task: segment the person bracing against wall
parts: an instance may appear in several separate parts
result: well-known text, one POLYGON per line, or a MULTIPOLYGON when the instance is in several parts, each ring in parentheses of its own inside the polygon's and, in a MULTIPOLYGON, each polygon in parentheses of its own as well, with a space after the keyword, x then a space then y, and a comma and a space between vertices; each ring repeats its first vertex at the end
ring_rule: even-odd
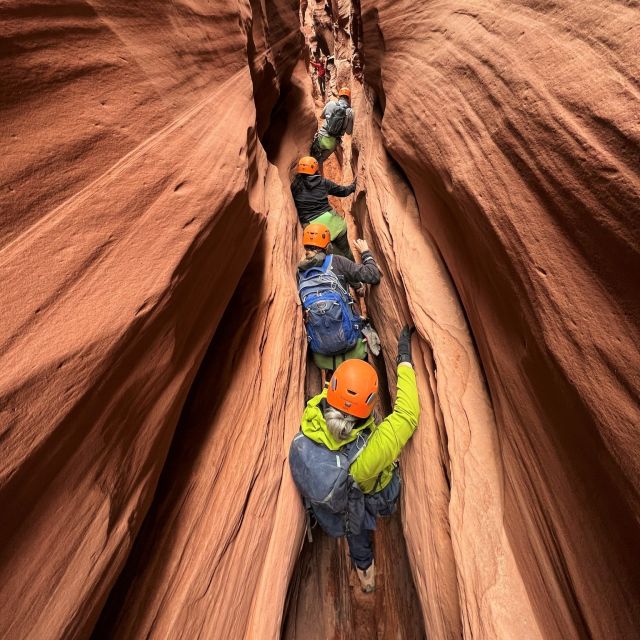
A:
MULTIPOLYGON (((365 284, 379 284, 380 272, 373 256, 365 240, 359 239, 354 242, 362 257, 362 263, 358 264, 342 256, 329 254, 330 232, 326 225, 314 223, 304 228, 303 239, 305 256, 298 266, 297 277, 298 288, 303 308, 308 340, 316 366, 325 371, 332 371, 345 360, 356 358, 367 359, 367 346, 363 334, 367 321, 359 315, 349 291, 350 286, 357 290, 364 289, 365 284)), ((366 330, 368 336, 377 335, 369 325, 366 330)))
POLYGON ((324 61, 321 58, 319 61, 315 61, 313 58, 310 62, 313 67, 315 68, 317 77, 318 84, 321 96, 324 98, 326 89, 325 85, 326 69, 324 61))
POLYGON ((411 330, 406 326, 399 335, 397 363, 397 396, 392 413, 376 426, 372 413, 378 390, 378 375, 370 364, 361 360, 348 360, 337 368, 325 389, 307 403, 301 421, 301 430, 291 442, 289 461, 293 478, 307 508, 327 534, 334 537, 346 536, 349 548, 363 591, 368 592, 375 590, 375 574, 372 538, 378 516, 390 515, 395 511, 400 491, 400 478, 395 461, 417 427, 420 411, 416 380, 411 357, 411 330))
POLYGON ((319 166, 315 158, 308 156, 300 159, 297 166, 295 178, 292 182, 291 191, 300 221, 304 228, 310 223, 321 223, 328 227, 330 231, 333 250, 334 254, 340 254, 353 261, 353 255, 349 246, 347 235, 347 224, 343 217, 333 210, 329 205, 328 196, 346 197, 354 193, 356 186, 356 179, 349 185, 339 185, 317 174, 319 166))
POLYGON ((318 160, 321 165, 336 149, 344 134, 352 135, 353 131, 355 116, 350 104, 351 100, 351 92, 346 86, 338 91, 338 99, 329 101, 324 108, 321 116, 325 121, 312 142, 310 154, 318 160))

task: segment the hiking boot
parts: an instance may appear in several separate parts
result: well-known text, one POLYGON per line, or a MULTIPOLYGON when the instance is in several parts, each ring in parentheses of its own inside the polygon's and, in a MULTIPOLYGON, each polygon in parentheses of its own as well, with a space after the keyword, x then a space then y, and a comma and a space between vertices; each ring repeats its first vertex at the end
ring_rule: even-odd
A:
POLYGON ((362 591, 366 593, 372 593, 375 589, 375 569, 373 561, 369 568, 364 570, 356 567, 356 571, 361 585, 362 591))

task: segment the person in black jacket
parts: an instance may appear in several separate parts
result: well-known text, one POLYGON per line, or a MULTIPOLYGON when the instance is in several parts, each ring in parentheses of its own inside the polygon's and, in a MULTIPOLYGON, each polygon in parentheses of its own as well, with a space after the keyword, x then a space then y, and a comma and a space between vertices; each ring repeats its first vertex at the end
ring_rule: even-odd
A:
MULTIPOLYGON (((354 244, 361 253, 362 261, 361 265, 343 256, 334 254, 330 269, 335 273, 343 288, 348 291, 349 287, 359 290, 362 284, 379 284, 381 278, 379 269, 367 242, 363 239, 357 239, 354 244)), ((303 241, 305 249, 305 256, 298 266, 298 271, 305 271, 313 267, 318 267, 322 265, 328 253, 327 249, 329 242, 325 235, 330 231, 324 224, 314 223, 306 227, 303 237, 303 241)))
POLYGON ((343 217, 333 210, 329 204, 328 195, 343 197, 348 196, 355 192, 356 181, 348 185, 339 185, 317 174, 318 163, 315 158, 308 156, 300 159, 297 168, 297 174, 292 183, 291 188, 299 219, 304 227, 312 223, 324 224, 329 228, 334 254, 339 254, 353 261, 354 257, 349 246, 347 235, 347 224, 343 217))
MULTIPOLYGON (((350 286, 359 293, 364 291, 364 284, 378 285, 382 275, 365 239, 357 239, 354 244, 361 254, 362 263, 359 264, 343 256, 334 254, 331 261, 330 269, 337 277, 343 289, 348 292, 350 286)), ((303 236, 303 242, 305 250, 305 256, 298 265, 297 269, 299 274, 311 268, 322 266, 329 251, 329 230, 324 224, 312 223, 305 228, 303 236)), ((366 341, 363 334, 355 347, 345 353, 334 356, 326 356, 321 354, 313 353, 314 363, 321 369, 333 371, 342 361, 355 358, 366 359, 367 355, 366 341)), ((373 328, 366 321, 363 330, 369 339, 373 338, 379 343, 379 339, 373 328)))

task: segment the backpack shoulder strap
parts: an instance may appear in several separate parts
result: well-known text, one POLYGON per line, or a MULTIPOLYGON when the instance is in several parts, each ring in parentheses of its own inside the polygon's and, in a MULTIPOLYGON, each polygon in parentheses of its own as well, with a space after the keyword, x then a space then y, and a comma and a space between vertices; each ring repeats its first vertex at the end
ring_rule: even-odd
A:
POLYGON ((349 464, 350 467, 364 450, 368 442, 368 440, 371 434, 369 430, 366 429, 359 433, 356 439, 350 444, 350 448, 346 453, 349 464))
MULTIPOLYGON (((330 274, 334 277, 338 287, 344 296, 348 304, 353 305, 354 301, 349 291, 349 284, 346 278, 343 273, 338 273, 334 271, 330 274), (343 284, 340 278, 340 276, 345 277, 346 288, 343 284)), ((328 262, 327 266, 327 259, 322 267, 325 274, 331 267, 333 258, 333 254, 327 255, 328 262)))
POLYGON ((325 273, 324 264, 322 265, 310 267, 303 271, 298 271, 297 277, 299 282, 310 277, 315 274, 325 273))
POLYGON ((322 268, 323 273, 327 273, 330 268, 332 263, 333 256, 332 254, 328 254, 325 259, 323 263, 322 268))

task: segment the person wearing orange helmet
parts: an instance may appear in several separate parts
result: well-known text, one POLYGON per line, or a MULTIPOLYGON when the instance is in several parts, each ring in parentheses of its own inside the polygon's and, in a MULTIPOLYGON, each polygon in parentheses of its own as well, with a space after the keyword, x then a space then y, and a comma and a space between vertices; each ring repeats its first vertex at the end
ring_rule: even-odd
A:
POLYGON ((328 200, 328 196, 346 197, 354 192, 356 187, 356 180, 348 185, 340 185, 318 174, 319 162, 311 156, 305 156, 298 161, 296 173, 291 185, 291 190, 299 219, 304 228, 310 223, 322 223, 330 229, 333 252, 353 260, 353 255, 349 246, 347 235, 347 224, 343 217, 332 209, 328 200))
POLYGON ((344 134, 352 135, 354 125, 355 115, 351 105, 351 90, 347 87, 343 87, 339 90, 337 100, 331 100, 325 106, 321 115, 325 123, 320 127, 313 140, 310 153, 322 164, 336 149, 344 134))
POLYGON ((303 240, 305 255, 298 265, 297 278, 309 340, 309 345, 316 367, 326 371, 333 371, 343 361, 354 358, 367 359, 367 341, 375 354, 379 339, 376 332, 365 319, 359 316, 349 290, 351 286, 358 292, 364 291, 364 284, 378 285, 381 274, 366 240, 357 239, 355 245, 361 254, 361 265, 343 256, 329 254, 330 230, 323 224, 312 223, 304 229, 303 240), (312 325, 316 308, 323 328, 313 341, 314 329, 312 325), (337 302, 330 322, 324 315, 326 304, 332 301, 337 302), (328 342, 331 346, 327 350, 323 349, 322 331, 329 332, 328 342), (335 335, 331 323, 335 323, 335 331, 341 334, 339 340, 335 335), (329 293, 326 300, 321 295, 324 289, 329 293), (348 334, 351 325, 355 325, 352 334, 348 334), (309 287, 306 283, 308 279, 312 280, 309 287), (308 289, 309 297, 304 295, 308 289))
POLYGON ((333 537, 346 536, 352 560, 355 565, 363 591, 369 592, 375 589, 375 575, 372 536, 378 516, 391 515, 395 510, 400 491, 400 480, 396 460, 417 428, 420 412, 416 378, 412 363, 411 346, 412 329, 405 326, 398 339, 397 372, 397 394, 392 413, 377 425, 372 412, 378 395, 378 375, 370 364, 361 360, 349 360, 338 366, 323 392, 308 401, 301 420, 301 430, 294 438, 290 446, 289 461, 293 478, 307 508, 327 534, 333 537))
MULTIPOLYGON (((355 245, 361 255, 361 264, 357 263, 339 254, 334 254, 331 263, 331 271, 336 274, 341 286, 346 289, 350 286, 357 290, 364 284, 379 284, 381 276, 379 269, 368 243, 363 239, 356 239, 355 245)), ((331 241, 329 228, 322 224, 312 223, 305 228, 303 234, 303 243, 305 251, 305 256, 298 265, 298 272, 304 272, 310 268, 322 265, 329 251, 331 241)))

